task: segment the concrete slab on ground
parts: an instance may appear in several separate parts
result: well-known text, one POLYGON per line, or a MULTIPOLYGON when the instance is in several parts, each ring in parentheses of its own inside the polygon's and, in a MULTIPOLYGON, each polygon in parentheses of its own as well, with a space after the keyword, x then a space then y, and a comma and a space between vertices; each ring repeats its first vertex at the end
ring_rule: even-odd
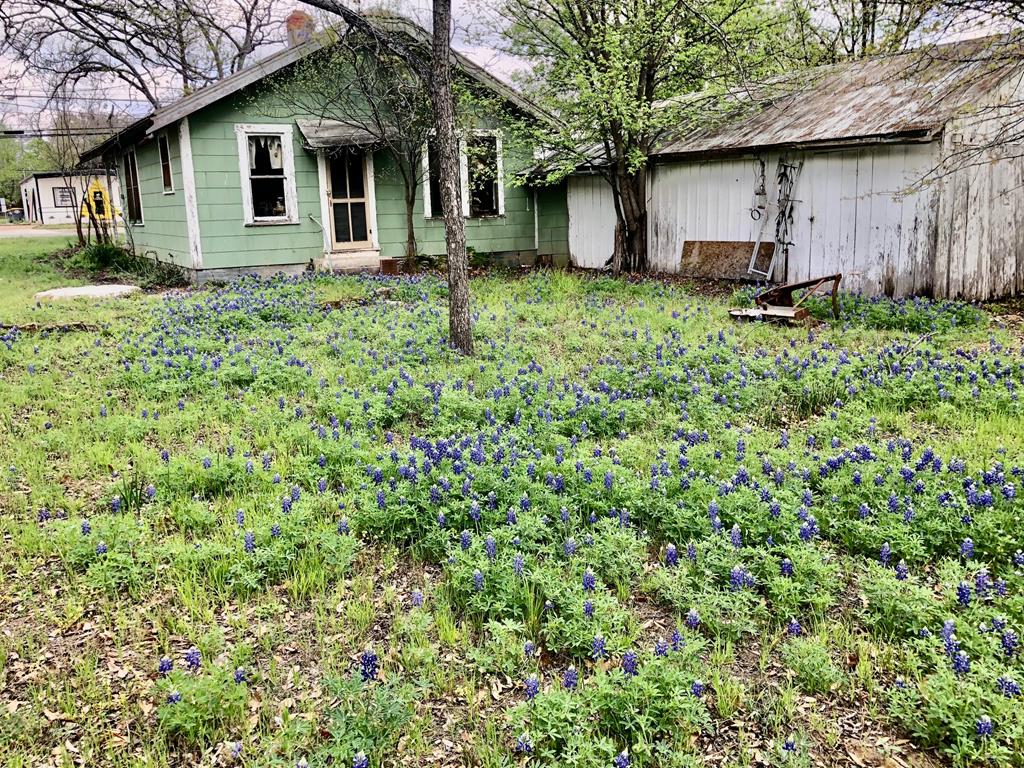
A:
POLYGON ((91 285, 50 289, 35 294, 35 300, 40 301, 56 301, 78 299, 82 298, 89 299, 110 299, 124 297, 141 291, 140 287, 136 286, 119 284, 107 284, 103 285, 91 285))

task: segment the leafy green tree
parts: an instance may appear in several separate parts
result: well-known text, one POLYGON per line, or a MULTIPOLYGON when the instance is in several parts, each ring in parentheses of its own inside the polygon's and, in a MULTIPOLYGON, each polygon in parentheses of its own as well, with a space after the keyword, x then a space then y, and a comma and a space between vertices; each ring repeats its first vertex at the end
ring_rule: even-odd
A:
POLYGON ((561 119, 538 127, 536 140, 549 150, 548 181, 560 180, 581 165, 589 165, 607 180, 612 190, 617 222, 612 270, 642 271, 648 267, 647 218, 648 156, 662 138, 682 124, 710 113, 727 88, 776 71, 784 18, 777 6, 765 0, 716 0, 696 2, 681 0, 503 0, 505 18, 513 20, 504 32, 511 51, 532 61, 535 66, 526 86, 534 100, 561 119))
MULTIPOLYGON (((40 139, 32 139, 24 142, 14 138, 0 139, 0 196, 6 199, 8 206, 17 206, 21 205, 20 182, 29 172, 49 167, 46 153, 48 148, 46 143, 40 139)), ((4 125, 0 123, 0 130, 5 129, 4 125)))

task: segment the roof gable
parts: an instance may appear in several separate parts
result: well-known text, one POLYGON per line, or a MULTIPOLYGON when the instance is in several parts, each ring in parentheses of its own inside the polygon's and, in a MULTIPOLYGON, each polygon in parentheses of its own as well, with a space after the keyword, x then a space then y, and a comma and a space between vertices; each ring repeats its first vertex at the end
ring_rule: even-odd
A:
MULTIPOLYGON (((316 38, 297 45, 291 46, 258 62, 157 110, 134 123, 82 155, 82 161, 102 156, 115 148, 132 144, 206 107, 216 103, 246 88, 316 52, 324 47, 325 42, 316 38)), ((456 68, 524 113, 539 119, 551 119, 538 106, 465 56, 452 50, 452 63, 456 68)), ((370 23, 391 34, 404 34, 425 45, 430 45, 430 33, 410 20, 399 16, 380 14, 366 15, 370 23)))

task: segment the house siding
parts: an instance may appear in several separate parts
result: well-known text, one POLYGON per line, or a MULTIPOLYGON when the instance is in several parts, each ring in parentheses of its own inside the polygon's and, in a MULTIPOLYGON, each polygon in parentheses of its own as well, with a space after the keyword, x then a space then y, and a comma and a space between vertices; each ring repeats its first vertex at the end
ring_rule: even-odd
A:
MULTIPOLYGON (((189 120, 202 258, 201 270, 245 270, 263 267, 300 267, 324 257, 324 239, 321 202, 321 190, 316 154, 303 149, 295 118, 277 105, 270 94, 250 88, 190 115, 189 120), (292 126, 297 212, 295 223, 245 225, 236 131, 236 124, 275 124, 292 126)), ((504 154, 504 216, 466 219, 467 245, 481 254, 535 254, 539 242, 543 253, 568 253, 568 225, 564 186, 541 191, 537 198, 544 201, 543 213, 534 211, 534 190, 508 181, 519 171, 532 163, 532 154, 520 147, 511 150, 506 143, 504 154)), ((144 225, 132 228, 137 250, 190 266, 178 141, 171 141, 176 194, 163 196, 156 140, 148 140, 137 148, 144 225)), ((376 152, 373 157, 376 207, 376 228, 381 258, 403 257, 407 240, 403 181, 388 152, 376 152)), ((414 222, 419 253, 438 256, 446 253, 443 219, 423 216, 423 185, 418 186, 414 222)), ((167 130, 176 140, 176 126, 167 130)), ((484 119, 482 128, 495 128, 484 119)))
POLYGON ((247 97, 244 93, 208 107, 189 117, 199 223, 204 270, 304 264, 323 255, 323 238, 319 223, 320 215, 319 184, 316 157, 301 148, 299 131, 293 128, 292 139, 295 163, 295 183, 298 209, 295 223, 258 225, 246 225, 243 209, 242 190, 235 125, 252 123, 294 125, 294 119, 272 116, 270 106, 247 97))
MULTIPOLYGON (((168 147, 171 164, 174 193, 164 194, 157 138, 159 133, 145 142, 135 146, 143 224, 127 226, 130 241, 138 253, 164 261, 170 261, 179 266, 191 267, 187 233, 180 151, 177 126, 167 128, 168 147)), ((118 172, 123 179, 124 168, 124 153, 117 156, 118 172)), ((122 212, 127 210, 125 192, 122 184, 120 205, 122 212)))

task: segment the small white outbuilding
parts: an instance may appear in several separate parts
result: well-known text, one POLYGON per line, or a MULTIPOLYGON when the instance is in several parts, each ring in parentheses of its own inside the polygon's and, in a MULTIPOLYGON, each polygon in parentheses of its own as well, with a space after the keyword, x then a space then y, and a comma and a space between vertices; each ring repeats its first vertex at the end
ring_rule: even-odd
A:
MULTIPOLYGON (((650 269, 708 278, 760 278, 774 256, 773 280, 789 283, 840 271, 845 290, 899 297, 913 295, 982 300, 1024 293, 1024 146, 1018 143, 1024 91, 1024 68, 989 52, 1001 39, 990 38, 934 47, 927 51, 810 69, 784 93, 755 104, 748 101, 731 119, 664 139, 650 158, 648 224, 650 269), (759 241, 758 257, 751 274, 751 258, 759 241)), ((610 189, 601 176, 582 171, 569 179, 568 198, 571 259, 576 266, 602 269, 611 257, 616 219, 610 189)))
POLYGON ((39 171, 26 176, 21 182, 21 196, 25 222, 46 225, 74 225, 77 217, 86 225, 89 221, 91 207, 93 219, 98 223, 107 225, 115 221, 120 212, 111 203, 119 200, 119 190, 116 172, 103 170, 39 171))

